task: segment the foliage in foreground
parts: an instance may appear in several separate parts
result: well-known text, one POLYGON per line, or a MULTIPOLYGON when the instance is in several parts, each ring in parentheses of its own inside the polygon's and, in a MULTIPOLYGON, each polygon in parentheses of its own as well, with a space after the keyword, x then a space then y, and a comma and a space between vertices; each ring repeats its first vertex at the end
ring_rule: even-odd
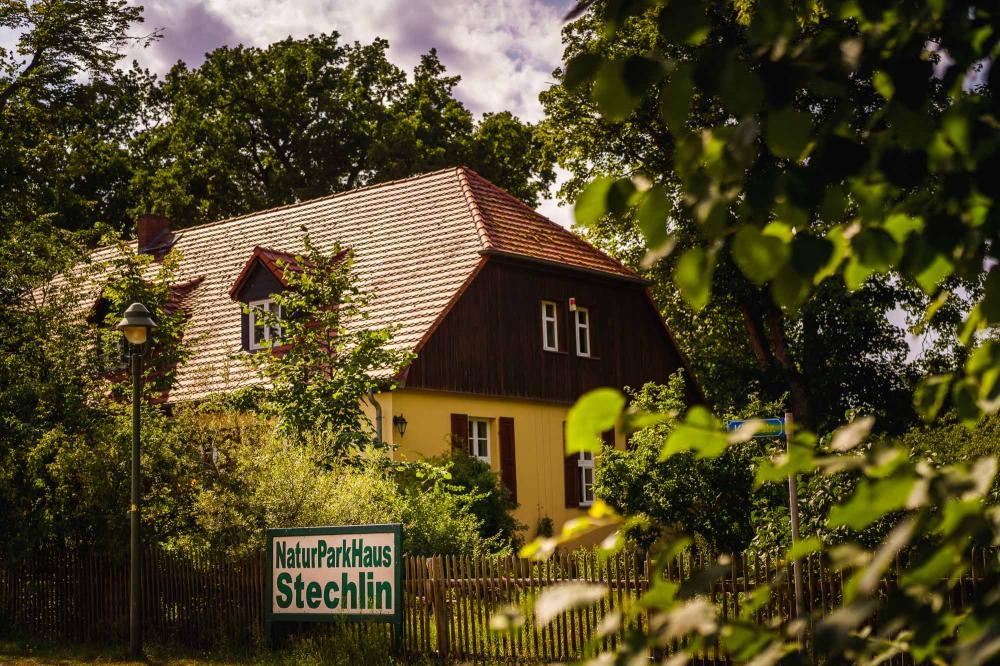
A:
MULTIPOLYGON (((716 271, 733 271, 758 304, 770 334, 773 370, 790 389, 792 410, 806 423, 816 424, 801 368, 789 354, 783 317, 796 314, 813 295, 831 285, 853 292, 883 278, 921 290, 927 300, 924 327, 944 310, 956 285, 970 285, 968 310, 952 318, 962 371, 927 378, 916 392, 915 408, 931 420, 948 404, 967 427, 1000 409, 1000 351, 994 328, 1000 321, 1000 268, 996 266, 999 134, 996 89, 1000 67, 981 77, 983 64, 1000 56, 996 5, 906 1, 798 3, 732 0, 583 0, 572 14, 590 11, 604 37, 625 35, 642 20, 654 36, 645 51, 630 53, 580 52, 567 63, 563 85, 584 90, 601 122, 619 123, 640 107, 656 112, 667 130, 653 145, 650 164, 624 177, 598 177, 582 191, 576 205, 577 221, 587 225, 622 216, 635 220, 651 263, 685 243, 672 271, 677 289, 695 311, 712 303, 716 271)), ((864 447, 875 420, 866 416, 838 429, 819 448, 816 434, 796 431, 788 450, 757 466, 755 485, 778 484, 799 473, 832 480, 853 476, 847 498, 825 506, 823 527, 840 532, 837 547, 810 536, 788 549, 788 561, 816 552, 845 577, 844 599, 830 615, 757 625, 753 612, 771 599, 771 588, 757 590, 735 619, 721 621, 707 594, 713 575, 682 587, 659 576, 660 566, 691 540, 667 533, 655 546, 650 590, 626 613, 651 613, 650 623, 599 662, 638 663, 684 640, 675 664, 706 645, 720 643, 734 660, 756 664, 841 663, 879 664, 901 654, 918 663, 984 664, 1000 656, 1000 567, 994 550, 972 602, 959 612, 948 602, 953 583, 970 569, 973 545, 1000 546, 1000 506, 989 501, 998 470, 995 456, 939 467, 912 456, 906 448, 877 440, 864 447), (878 521, 885 521, 885 538, 863 538, 878 521), (886 591, 879 585, 891 569, 898 578, 886 591)), ((626 411, 626 397, 614 389, 600 389, 580 398, 567 422, 567 452, 600 451, 600 432, 616 426, 627 433, 665 422, 671 415, 626 411)), ((698 459, 714 460, 749 436, 729 437, 714 414, 697 405, 659 444, 663 459, 690 452, 698 459)), ((608 592, 600 586, 547 590, 535 604, 538 616, 593 602, 608 592)), ((581 530, 618 521, 611 508, 598 502, 589 517, 566 525, 561 536, 532 543, 524 553, 541 557, 581 530)))
POLYGON ((281 429, 290 441, 308 443, 321 447, 329 459, 345 456, 370 446, 377 446, 374 427, 364 413, 363 402, 371 394, 393 386, 396 371, 412 359, 412 353, 392 347, 392 331, 387 328, 374 328, 367 325, 367 308, 372 296, 361 290, 358 278, 353 270, 353 252, 334 246, 330 252, 321 251, 306 234, 303 238, 304 252, 290 261, 278 260, 288 288, 272 297, 282 314, 257 309, 254 314, 264 324, 281 331, 279 340, 270 339, 271 353, 250 354, 249 360, 269 388, 264 394, 264 406, 278 417, 281 429))

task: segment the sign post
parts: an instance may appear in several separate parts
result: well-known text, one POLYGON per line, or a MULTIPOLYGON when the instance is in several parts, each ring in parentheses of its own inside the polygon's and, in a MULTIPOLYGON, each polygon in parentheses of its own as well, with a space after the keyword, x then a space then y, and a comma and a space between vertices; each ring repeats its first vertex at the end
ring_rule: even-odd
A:
MULTIPOLYGON (((791 530, 791 539, 793 548, 799 540, 799 512, 797 490, 797 480, 796 475, 793 470, 789 475, 788 481, 791 530)), ((793 563, 793 570, 796 613, 796 617, 801 618, 804 613, 801 560, 796 558, 793 563)), ((786 412, 784 417, 786 448, 788 456, 791 456, 793 417, 792 412, 786 412)))
MULTIPOLYGON (((755 439, 769 439, 781 437, 785 438, 787 454, 791 455, 793 420, 792 412, 786 412, 783 418, 776 418, 754 419, 757 423, 761 424, 751 437, 755 439)), ((799 512, 797 492, 797 478, 793 472, 788 479, 789 503, 791 527, 791 539, 793 547, 799 540, 799 512)), ((804 613, 801 561, 796 559, 793 563, 793 570, 796 617, 802 617, 804 613)), ((727 431, 733 433, 744 427, 751 420, 731 420, 727 422, 727 431)))
POLYGON ((287 528, 267 529, 267 569, 268 573, 265 614, 265 635, 270 642, 274 622, 288 621, 301 622, 374 621, 392 624, 394 649, 399 653, 402 645, 403 630, 402 529, 400 524, 287 528))

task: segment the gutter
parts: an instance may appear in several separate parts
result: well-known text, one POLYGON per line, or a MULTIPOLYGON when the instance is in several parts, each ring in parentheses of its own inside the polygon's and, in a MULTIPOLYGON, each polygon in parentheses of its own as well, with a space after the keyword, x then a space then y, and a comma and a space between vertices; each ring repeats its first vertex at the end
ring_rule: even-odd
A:
POLYGON ((383 442, 383 427, 382 423, 383 415, 382 408, 379 402, 375 397, 373 390, 368 390, 368 398, 375 409, 375 411, 376 444, 380 446, 383 442))

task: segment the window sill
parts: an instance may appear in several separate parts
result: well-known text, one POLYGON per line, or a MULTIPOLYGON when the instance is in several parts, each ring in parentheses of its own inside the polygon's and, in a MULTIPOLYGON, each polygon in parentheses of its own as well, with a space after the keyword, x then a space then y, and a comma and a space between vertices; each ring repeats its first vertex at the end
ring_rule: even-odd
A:
POLYGON ((588 509, 593 506, 594 503, 592 501, 590 502, 580 502, 578 506, 579 508, 584 509, 588 509))
POLYGON ((563 355, 568 355, 568 352, 561 350, 547 349, 543 348, 542 351, 546 353, 552 354, 563 355))

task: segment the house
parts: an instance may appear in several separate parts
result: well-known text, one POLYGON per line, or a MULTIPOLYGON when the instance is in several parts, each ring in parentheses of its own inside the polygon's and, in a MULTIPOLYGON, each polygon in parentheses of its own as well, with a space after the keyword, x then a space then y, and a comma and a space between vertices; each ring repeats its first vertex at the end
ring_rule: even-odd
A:
MULTIPOLYGON (((416 352, 416 359, 398 375, 398 388, 378 394, 370 415, 397 456, 413 459, 440 454, 457 444, 494 467, 520 503, 518 518, 532 529, 545 516, 558 525, 577 514, 593 500, 593 460, 589 455, 563 456, 563 432, 568 407, 585 391, 600 386, 638 386, 650 380, 661 381, 686 365, 642 278, 469 169, 458 167, 176 231, 162 218, 146 216, 139 220, 138 250, 157 254, 173 247, 182 255, 179 280, 194 287, 185 292, 184 305, 190 316, 186 334, 192 352, 169 395, 170 402, 197 400, 259 381, 246 360, 276 334, 253 321, 253 308, 272 308, 269 297, 284 288, 280 265, 302 249, 303 225, 316 245, 326 250, 336 243, 355 252, 355 270, 363 289, 373 295, 367 326, 394 328, 393 345, 416 352)), ((623 437, 610 434, 623 447, 623 437)))

